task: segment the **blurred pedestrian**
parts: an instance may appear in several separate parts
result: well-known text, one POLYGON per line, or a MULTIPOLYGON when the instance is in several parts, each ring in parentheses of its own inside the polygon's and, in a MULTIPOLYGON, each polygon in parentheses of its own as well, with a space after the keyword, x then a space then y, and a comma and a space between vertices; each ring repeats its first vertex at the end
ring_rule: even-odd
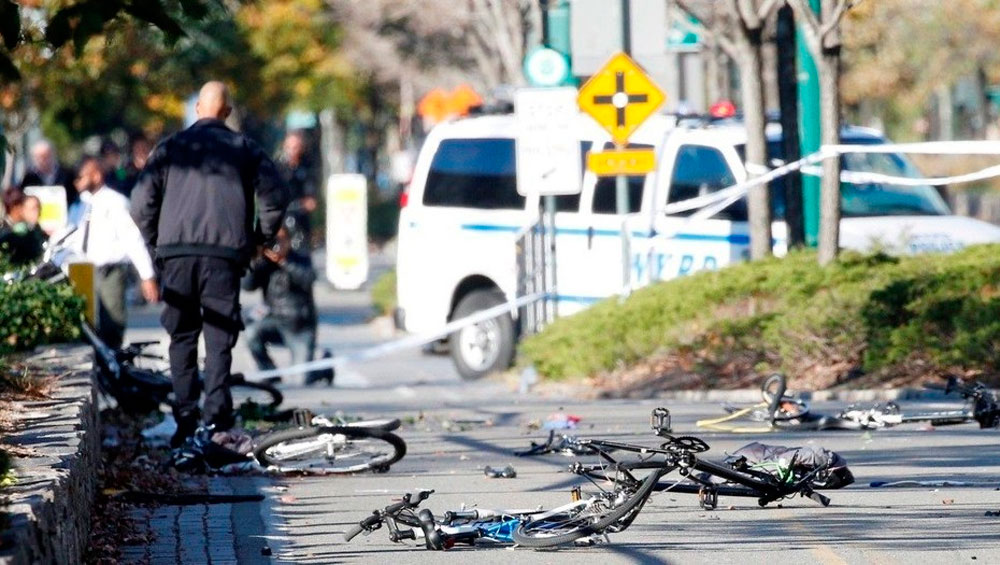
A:
POLYGON ((152 147, 151 143, 145 136, 140 134, 132 139, 130 146, 129 157, 129 161, 125 167, 125 174, 124 179, 120 187, 120 191, 129 198, 139 176, 145 165, 151 151, 152 147))
POLYGON ((122 155, 119 146, 112 139, 106 139, 101 143, 100 154, 101 168, 104 176, 105 184, 123 195, 128 196, 125 192, 123 188, 126 178, 126 171, 122 164, 122 155))
POLYGON ((74 175, 72 171, 62 166, 57 159, 54 148, 48 140, 40 140, 33 144, 30 150, 32 165, 22 179, 18 186, 24 188, 35 186, 63 186, 66 193, 67 207, 79 201, 78 193, 74 188, 74 175))
POLYGON ((317 209, 317 184, 315 172, 307 156, 305 135, 300 131, 292 131, 287 134, 283 142, 281 155, 279 159, 279 169, 289 193, 290 201, 283 225, 288 231, 292 248, 297 251, 308 253, 311 249, 312 232, 310 215, 317 209))
POLYGON ((198 429, 199 420, 221 432, 233 426, 233 404, 229 388, 232 352, 242 326, 239 302, 240 277, 261 245, 273 246, 287 203, 286 192, 273 162, 251 139, 228 128, 224 122, 232 110, 228 88, 222 82, 212 81, 202 86, 196 105, 197 120, 192 126, 163 140, 153 151, 132 192, 132 213, 149 247, 154 250, 166 304, 160 319, 171 338, 169 354, 175 394, 175 418, 179 426, 171 445, 179 446, 198 429), (198 342, 200 333, 205 332, 204 414, 199 416, 198 342))
POLYGON ((6 211, 6 216, 0 224, 0 255, 6 258, 12 265, 19 266, 30 264, 38 260, 42 255, 44 246, 47 236, 38 224, 40 213, 40 202, 38 198, 33 196, 28 196, 19 188, 14 187, 5 191, 3 195, 3 204, 6 211))
POLYGON ((111 348, 120 348, 123 342, 127 319, 125 294, 130 262, 135 268, 140 276, 142 294, 148 302, 158 302, 159 292, 151 259, 138 228, 130 215, 128 199, 105 184, 100 160, 96 157, 85 157, 81 162, 75 182, 83 203, 82 219, 71 241, 71 247, 77 255, 94 264, 96 277, 95 286, 98 302, 98 335, 111 348))
MULTIPOLYGON (((284 227, 279 231, 275 246, 263 249, 263 256, 253 260, 248 274, 243 280, 244 291, 262 289, 266 313, 246 328, 245 340, 257 365, 260 370, 272 370, 276 366, 267 351, 270 344, 283 345, 290 350, 293 366, 313 360, 316 346, 317 316, 312 287, 317 277, 309 254, 292 249, 288 232, 284 227)), ((332 381, 332 371, 308 373, 305 380, 307 385, 320 380, 332 381)))

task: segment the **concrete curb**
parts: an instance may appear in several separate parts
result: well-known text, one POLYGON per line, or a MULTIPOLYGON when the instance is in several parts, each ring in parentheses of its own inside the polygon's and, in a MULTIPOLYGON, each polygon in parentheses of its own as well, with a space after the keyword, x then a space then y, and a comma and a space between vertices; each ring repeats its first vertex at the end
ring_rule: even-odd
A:
POLYGON ((32 361, 68 368, 66 374, 61 375, 50 400, 20 402, 18 431, 6 438, 6 443, 31 449, 33 456, 13 459, 16 483, 2 492, 7 506, 0 508, 9 519, 9 527, 3 534, 0 550, 0 565, 81 563, 89 538, 100 460, 100 436, 96 394, 90 371, 90 349, 82 346, 57 346, 33 357, 32 361))

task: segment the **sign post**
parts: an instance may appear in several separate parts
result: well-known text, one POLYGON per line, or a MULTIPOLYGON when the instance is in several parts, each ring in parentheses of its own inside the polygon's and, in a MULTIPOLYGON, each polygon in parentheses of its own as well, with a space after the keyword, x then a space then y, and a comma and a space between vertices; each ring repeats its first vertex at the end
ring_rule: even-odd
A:
POLYGON ((661 106, 666 98, 665 94, 639 66, 625 53, 617 53, 580 89, 577 102, 581 110, 589 115, 610 133, 615 145, 615 150, 588 155, 588 168, 599 176, 616 176, 616 210, 621 217, 623 295, 630 293, 630 245, 627 218, 630 209, 627 176, 645 174, 655 169, 655 155, 652 149, 644 150, 628 149, 628 140, 635 130, 661 106))
MULTIPOLYGON (((539 214, 543 228, 543 288, 548 293, 554 292, 556 285, 555 214, 555 195, 580 193, 582 177, 582 160, 579 142, 574 130, 578 112, 576 102, 577 92, 575 88, 527 88, 518 90, 515 99, 517 190, 523 196, 540 195, 545 209, 539 214)), ((542 314, 547 323, 554 319, 557 307, 553 300, 551 306, 542 314)))

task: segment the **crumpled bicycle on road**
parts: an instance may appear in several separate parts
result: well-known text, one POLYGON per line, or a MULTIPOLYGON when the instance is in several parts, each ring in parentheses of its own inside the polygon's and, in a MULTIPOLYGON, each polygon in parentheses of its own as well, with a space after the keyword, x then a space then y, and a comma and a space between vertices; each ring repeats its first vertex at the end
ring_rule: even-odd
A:
POLYGON ((783 499, 802 496, 827 507, 831 500, 816 490, 840 488, 853 482, 853 477, 842 458, 824 450, 764 447, 762 459, 757 459, 750 453, 735 453, 719 464, 699 457, 710 448, 703 440, 692 436, 673 436, 670 432, 670 414, 666 408, 656 408, 652 414, 652 429, 663 441, 656 447, 603 440, 579 440, 579 444, 599 459, 596 463, 577 462, 569 468, 571 472, 587 479, 598 489, 596 493, 586 497, 578 486, 571 490, 571 503, 549 510, 487 510, 477 509, 446 512, 439 519, 430 510, 417 508, 433 491, 421 491, 375 512, 345 533, 346 540, 386 527, 393 542, 422 539, 428 549, 443 549, 484 540, 536 548, 551 547, 579 542, 590 543, 627 529, 637 517, 652 494, 665 491, 698 494, 701 507, 708 509, 716 508, 719 495, 756 498, 759 505, 763 506, 783 499), (676 471, 681 480, 662 480, 665 476, 676 471), (617 454, 635 454, 634 458, 616 458, 617 454))
POLYGON ((726 416, 697 421, 697 426, 709 430, 736 433, 760 433, 776 431, 875 430, 910 423, 929 423, 934 426, 955 425, 976 422, 982 428, 1000 428, 1000 401, 996 393, 981 383, 967 383, 955 376, 946 376, 946 384, 927 383, 924 388, 943 391, 946 395, 958 395, 964 399, 963 407, 947 410, 905 413, 896 402, 878 403, 869 406, 851 405, 835 414, 824 414, 813 411, 806 399, 788 392, 784 375, 775 374, 768 377, 761 386, 762 402, 744 407, 725 405, 726 416))

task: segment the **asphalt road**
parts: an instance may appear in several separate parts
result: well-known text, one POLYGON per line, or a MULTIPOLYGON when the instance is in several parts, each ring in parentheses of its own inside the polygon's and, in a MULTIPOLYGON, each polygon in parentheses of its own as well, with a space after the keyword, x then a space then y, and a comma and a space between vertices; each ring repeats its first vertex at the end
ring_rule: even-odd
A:
MULTIPOLYGON (((717 404, 658 401, 581 401, 518 394, 515 384, 495 379, 466 384, 457 377, 448 359, 411 351, 341 369, 334 387, 307 388, 297 384, 284 385, 287 405, 306 407, 318 413, 341 412, 353 416, 402 418, 406 423, 398 433, 408 442, 408 454, 387 473, 337 477, 280 478, 264 489, 268 497, 261 511, 266 533, 277 563, 439 563, 443 561, 493 563, 798 563, 1000 563, 1000 518, 984 515, 1000 509, 1000 432, 965 426, 929 430, 915 424, 872 433, 840 432, 765 435, 697 433, 713 447, 705 456, 719 458, 753 440, 783 445, 815 444, 837 451, 847 459, 858 482, 845 490, 828 492, 834 503, 826 509, 804 498, 760 509, 752 499, 721 498, 718 511, 701 510, 694 495, 665 493, 655 494, 631 528, 598 545, 545 551, 484 546, 454 549, 442 555, 414 544, 391 544, 384 529, 345 544, 341 532, 403 493, 426 487, 437 491, 424 505, 437 513, 467 505, 494 508, 552 507, 569 502, 569 489, 581 481, 564 470, 573 459, 557 455, 518 459, 511 453, 546 434, 530 427, 561 411, 582 418, 575 435, 655 443, 648 429, 649 410, 664 403, 671 410, 676 433, 696 433, 694 420, 721 413, 717 404), (984 483, 968 488, 870 488, 871 481, 948 479, 984 483), (486 479, 482 467, 514 464, 518 477, 511 479, 486 479)), ((385 324, 371 323, 367 293, 318 290, 322 314, 320 340, 343 355, 393 338, 385 324)), ((152 309, 134 311, 129 339, 162 338, 152 309)), ((246 348, 239 344, 234 365, 237 370, 253 369, 246 348)), ((903 409, 924 409, 932 406, 909 403, 903 409)))

